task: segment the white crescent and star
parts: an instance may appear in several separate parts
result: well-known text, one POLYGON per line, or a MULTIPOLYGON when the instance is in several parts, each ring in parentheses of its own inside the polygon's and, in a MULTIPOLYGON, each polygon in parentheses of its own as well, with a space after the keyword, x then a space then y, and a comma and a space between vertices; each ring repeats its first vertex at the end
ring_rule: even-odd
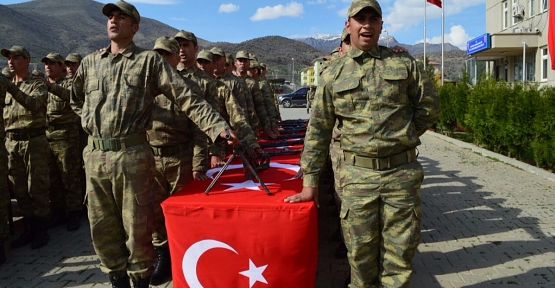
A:
MULTIPOLYGON (((185 253, 182 262, 182 268, 185 279, 190 288, 203 288, 203 287, 199 280, 196 272, 199 259, 205 252, 211 249, 218 248, 229 250, 237 254, 239 253, 234 248, 223 242, 211 239, 205 239, 197 242, 190 246, 185 253)), ((251 288, 257 282, 268 283, 264 276, 262 274, 268 265, 265 265, 257 267, 251 259, 249 259, 249 269, 238 273, 248 278, 249 278, 249 288, 251 288)))
MULTIPOLYGON (((260 184, 255 182, 251 180, 247 180, 243 182, 233 183, 220 183, 221 185, 232 186, 223 191, 230 191, 240 189, 245 189, 261 191, 260 184)), ((270 168, 277 168, 286 169, 297 173, 300 168, 298 165, 286 164, 274 162, 270 162, 270 168)), ((220 171, 221 168, 214 168, 207 171, 206 175, 211 178, 220 171)), ((230 164, 226 170, 243 169, 243 164, 230 164)), ((295 179, 292 177, 288 179, 284 179, 285 181, 295 179)), ((272 185, 276 183, 264 183, 267 185, 272 185)))

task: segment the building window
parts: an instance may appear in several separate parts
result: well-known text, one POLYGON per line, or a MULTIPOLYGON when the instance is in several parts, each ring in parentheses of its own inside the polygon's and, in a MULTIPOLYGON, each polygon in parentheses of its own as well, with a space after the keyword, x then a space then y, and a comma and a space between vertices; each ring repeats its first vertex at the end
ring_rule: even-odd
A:
POLYGON ((543 47, 542 49, 541 47, 541 81, 543 82, 548 80, 547 77, 549 63, 548 60, 549 56, 547 47, 543 47))
POLYGON ((509 26, 509 22, 508 22, 510 14, 509 15, 509 10, 507 1, 504 1, 503 4, 503 29, 505 29, 509 26))
MULTIPOLYGON (((510 13, 512 20, 513 18, 512 24, 514 25, 522 21, 523 20, 519 17, 512 17, 512 9, 511 11, 511 15, 510 13)), ((511 8, 519 5, 518 2, 518 0, 512 0, 512 4, 511 8)))
MULTIPOLYGON (((526 53, 526 70, 525 81, 535 81, 535 63, 534 54, 532 53, 526 53)), ((523 68, 522 70, 523 64, 523 57, 521 56, 517 56, 515 57, 514 70, 514 81, 522 81, 523 77, 523 68)))
POLYGON ((548 7, 548 0, 540 0, 542 1, 541 4, 542 2, 541 6, 541 10, 542 12, 547 11, 548 7))
POLYGON ((531 17, 535 15, 536 15, 537 11, 536 13, 536 7, 537 3, 536 0, 529 0, 529 12, 530 10, 529 16, 531 17))

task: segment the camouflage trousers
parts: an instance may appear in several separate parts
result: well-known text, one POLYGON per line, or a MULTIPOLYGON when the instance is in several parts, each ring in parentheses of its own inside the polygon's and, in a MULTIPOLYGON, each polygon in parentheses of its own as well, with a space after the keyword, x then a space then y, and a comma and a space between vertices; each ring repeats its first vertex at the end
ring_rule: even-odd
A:
POLYGON ((10 201, 10 197, 8 189, 7 177, 8 173, 7 154, 6 149, 4 145, 0 145, 0 241, 6 239, 9 233, 8 220, 8 205, 11 205, 10 201))
POLYGON ((348 250, 348 259, 351 269, 351 283, 349 287, 363 288, 374 287, 409 287, 413 271, 412 261, 420 240, 421 202, 420 189, 423 178, 423 168, 417 160, 389 170, 380 171, 348 165, 344 165, 340 171, 340 183, 343 189, 342 195, 341 224, 346 246, 348 250))
POLYGON ((34 217, 46 217, 50 214, 49 189, 50 185, 48 159, 50 151, 46 136, 40 136, 34 137, 27 141, 19 141, 8 139, 5 142, 8 155, 8 169, 9 179, 13 185, 13 190, 17 200, 20 212, 22 216, 27 218, 34 217))
POLYGON ((150 146, 146 143, 117 151, 101 151, 89 145, 84 149, 83 155, 87 180, 86 184, 88 216, 90 224, 91 235, 94 249, 100 260, 100 271, 119 278, 126 273, 133 279, 147 278, 152 272, 154 264, 157 260, 156 253, 152 244, 152 233, 154 225, 154 212, 153 208, 154 198, 154 158, 150 146))
POLYGON ((339 141, 334 141, 333 138, 330 147, 330 155, 332 166, 334 178, 334 186, 335 192, 334 196, 337 204, 338 203, 339 207, 338 211, 340 211, 342 194, 342 190, 339 179, 340 179, 340 173, 341 169, 344 165, 344 159, 342 151, 340 148, 340 144, 339 141))
POLYGON ((75 123, 75 127, 48 132, 48 137, 51 151, 50 158, 50 182, 51 180, 50 192, 51 208, 57 210, 78 211, 82 209, 83 205, 83 200, 81 184, 81 178, 79 172, 82 168, 82 160, 81 151, 79 147, 79 127, 75 123))
POLYGON ((169 157, 159 156, 155 156, 155 166, 156 164, 155 178, 156 191, 154 209, 155 225, 152 237, 154 246, 159 247, 166 246, 168 241, 167 236, 167 231, 165 225, 165 218, 160 204, 174 193, 182 189, 193 180, 192 172, 192 159, 193 151, 190 144, 184 144, 181 148, 178 154, 169 157))

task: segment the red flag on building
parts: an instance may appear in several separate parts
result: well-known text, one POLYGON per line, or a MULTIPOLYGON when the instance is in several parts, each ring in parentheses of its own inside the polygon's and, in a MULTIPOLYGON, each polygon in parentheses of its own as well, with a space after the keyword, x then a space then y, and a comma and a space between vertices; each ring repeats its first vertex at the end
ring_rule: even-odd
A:
MULTIPOLYGON (((284 203, 282 199, 299 191, 302 187, 302 179, 293 179, 299 168, 297 164, 299 155, 272 156, 270 167, 258 174, 273 195, 268 196, 256 179, 247 180, 243 172, 243 166, 234 161, 221 176, 207 196, 203 193, 211 181, 194 181, 162 203, 165 217, 172 260, 172 270, 173 284, 175 288, 222 287, 250 287, 254 288, 277 287, 313 287, 317 269, 318 239, 317 210, 313 202, 295 203, 284 203)), ((212 169, 206 173, 210 176, 215 176, 219 169, 212 169)))
POLYGON ((428 0, 426 1, 441 8, 442 7, 442 3, 441 0, 428 0))
POLYGON ((551 64, 552 70, 555 70, 555 5, 555 0, 550 0, 549 12, 548 37, 548 50, 551 60, 551 64))

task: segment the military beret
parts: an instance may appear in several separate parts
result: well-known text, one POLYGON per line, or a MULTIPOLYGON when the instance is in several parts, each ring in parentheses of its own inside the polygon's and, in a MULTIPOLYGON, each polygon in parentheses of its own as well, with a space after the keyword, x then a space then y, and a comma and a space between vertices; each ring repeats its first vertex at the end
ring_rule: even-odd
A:
POLYGON ((2 49, 0 52, 4 57, 9 57, 9 55, 16 56, 22 56, 28 59, 31 59, 30 54, 28 50, 22 46, 18 45, 14 45, 9 49, 2 49))
POLYGON ((137 23, 140 23, 140 15, 137 9, 131 4, 124 1, 119 1, 115 3, 109 3, 103 6, 102 11, 102 12, 105 16, 110 17, 112 12, 117 9, 117 10, 121 10, 124 14, 131 16, 137 23))

